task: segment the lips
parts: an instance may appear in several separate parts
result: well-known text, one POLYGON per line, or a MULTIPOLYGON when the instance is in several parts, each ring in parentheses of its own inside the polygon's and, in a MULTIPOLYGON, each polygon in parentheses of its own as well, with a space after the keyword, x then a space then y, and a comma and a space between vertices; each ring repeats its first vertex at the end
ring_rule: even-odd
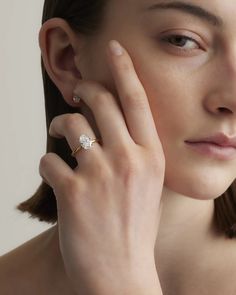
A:
POLYGON ((236 157, 236 148, 231 146, 223 146, 210 142, 198 142, 192 143, 186 142, 187 146, 199 154, 203 155, 207 157, 207 159, 214 159, 226 161, 234 160, 236 157))
POLYGON ((214 144, 218 146, 224 147, 228 147, 235 148, 236 150, 236 136, 232 137, 230 137, 226 135, 223 133, 216 133, 214 135, 198 139, 196 139, 185 141, 188 143, 209 143, 214 144))

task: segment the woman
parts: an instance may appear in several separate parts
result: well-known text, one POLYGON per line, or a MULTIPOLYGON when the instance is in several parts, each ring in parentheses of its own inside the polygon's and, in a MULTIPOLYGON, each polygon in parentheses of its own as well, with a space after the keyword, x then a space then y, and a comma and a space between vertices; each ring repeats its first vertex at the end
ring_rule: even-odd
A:
POLYGON ((236 273, 235 212, 236 136, 236 105, 235 18, 236 8, 233 0, 227 2, 198 0, 180 1, 153 1, 83 0, 59 1, 45 0, 43 24, 39 34, 39 41, 42 54, 48 134, 47 153, 40 161, 39 172, 44 181, 33 197, 19 205, 18 209, 44 221, 56 223, 52 228, 3 256, 0 261, 0 276, 1 294, 175 294, 236 294, 236 287, 233 278, 236 273), (114 39, 122 45, 122 50, 116 48, 116 54, 110 48, 118 44, 114 39))

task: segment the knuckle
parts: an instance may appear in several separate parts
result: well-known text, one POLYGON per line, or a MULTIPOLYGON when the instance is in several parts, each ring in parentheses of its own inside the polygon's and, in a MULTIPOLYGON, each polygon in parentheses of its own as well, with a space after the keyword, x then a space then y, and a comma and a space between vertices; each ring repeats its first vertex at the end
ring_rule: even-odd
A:
POLYGON ((127 60, 125 61, 124 61, 120 63, 117 65, 120 70, 124 72, 126 72, 126 73, 131 71, 131 63, 127 60))
POLYGON ((49 163, 52 159, 54 156, 54 154, 52 153, 48 153, 44 155, 43 155, 40 160, 40 164, 39 165, 40 171, 44 169, 46 169, 49 164, 49 163))
POLYGON ((79 190, 79 188, 78 181, 74 178, 76 177, 68 177, 64 179, 64 181, 63 186, 64 184, 64 189, 66 193, 68 196, 72 196, 72 197, 77 195, 79 190))
POLYGON ((85 117, 82 114, 78 113, 74 113, 72 114, 68 114, 65 118, 64 125, 66 130, 72 130, 70 129, 75 128, 76 125, 78 125, 82 124, 80 123, 85 121, 85 117))
POLYGON ((50 123, 49 128, 49 135, 53 136, 55 133, 54 128, 55 130, 55 125, 58 119, 57 117, 59 116, 57 116, 53 118, 50 123))
POLYGON ((94 167, 93 169, 94 175, 99 176, 97 175, 101 176, 102 179, 104 175, 104 178, 108 177, 111 173, 112 170, 111 169, 109 166, 109 165, 106 160, 107 159, 98 159, 100 158, 96 159, 96 161, 94 161, 94 167))
POLYGON ((63 195, 63 199, 66 199, 67 202, 72 202, 72 204, 76 204, 74 202, 75 199, 78 199, 78 196, 81 195, 82 187, 81 183, 75 178, 77 177, 68 177, 64 179, 62 184, 58 186, 58 194, 62 194, 63 195))
POLYGON ((139 175, 137 167, 137 165, 129 164, 131 163, 125 164, 125 162, 122 168, 122 173, 121 177, 122 181, 124 187, 129 190, 131 188, 137 185, 137 181, 139 180, 139 175))
POLYGON ((54 119, 52 119, 50 124, 50 128, 54 127, 52 126, 59 124, 57 123, 64 120, 71 114, 60 114, 62 115, 57 115, 52 118, 54 119))
POLYGON ((124 95, 124 100, 126 104, 129 108, 141 109, 146 109, 146 101, 144 99, 144 93, 141 93, 143 92, 137 90, 133 90, 133 91, 124 95))
POLYGON ((135 162, 127 161, 129 162, 124 162, 120 165, 123 165, 121 166, 122 170, 122 174, 123 174, 125 178, 129 179, 133 177, 133 176, 137 174, 137 164, 133 163, 135 162))
MULTIPOLYGON (((56 117, 55 115, 51 121, 51 124, 50 125, 56 124, 54 123, 61 119, 62 115, 58 115, 56 117)), ((64 117, 65 115, 66 114, 63 115, 64 117)))
POLYGON ((95 94, 94 101, 95 106, 98 107, 103 105, 107 103, 107 101, 112 99, 112 94, 105 90, 101 90, 99 91, 95 94))
POLYGON ((103 158, 98 158, 94 161, 93 165, 93 169, 91 171, 90 169, 86 172, 88 173, 87 176, 91 177, 91 179, 99 180, 99 184, 104 183, 111 183, 113 176, 113 170, 108 161, 107 163, 107 160, 103 158))
POLYGON ((156 153, 151 153, 148 160, 146 162, 148 166, 149 172, 153 172, 155 174, 163 174, 165 169, 165 158, 163 154, 163 156, 156 153))
POLYGON ((117 159, 118 159, 116 166, 118 170, 118 174, 123 175, 123 176, 125 179, 129 179, 138 174, 140 167, 139 159, 138 154, 137 156, 135 152, 128 151, 127 148, 124 148, 119 151, 117 159))
POLYGON ((102 187, 104 192, 105 191, 108 191, 111 186, 113 176, 111 170, 108 168, 103 167, 103 168, 104 169, 100 170, 99 175, 99 183, 102 187))

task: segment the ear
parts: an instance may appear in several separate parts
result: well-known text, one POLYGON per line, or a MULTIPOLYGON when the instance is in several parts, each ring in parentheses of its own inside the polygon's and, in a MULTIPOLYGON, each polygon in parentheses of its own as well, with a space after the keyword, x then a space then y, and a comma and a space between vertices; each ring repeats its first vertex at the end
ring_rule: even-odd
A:
POLYGON ((41 28, 39 34, 39 44, 45 68, 48 74, 61 93, 67 103, 74 107, 75 105, 72 99, 73 95, 73 91, 75 87, 78 80, 82 78, 81 74, 78 69, 78 63, 80 51, 83 41, 79 34, 75 33, 70 27, 66 21, 60 18, 52 18, 45 22, 41 28))

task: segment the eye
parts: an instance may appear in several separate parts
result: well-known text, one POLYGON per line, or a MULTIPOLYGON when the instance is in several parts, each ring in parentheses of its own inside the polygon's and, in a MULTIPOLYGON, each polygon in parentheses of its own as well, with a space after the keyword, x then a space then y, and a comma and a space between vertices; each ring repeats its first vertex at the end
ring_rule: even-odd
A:
POLYGON ((176 35, 171 35, 163 37, 162 36, 162 41, 169 43, 174 46, 177 47, 178 47, 179 50, 188 51, 189 51, 197 49, 201 49, 201 47, 197 41, 190 37, 184 35, 180 35, 174 34, 176 35))

